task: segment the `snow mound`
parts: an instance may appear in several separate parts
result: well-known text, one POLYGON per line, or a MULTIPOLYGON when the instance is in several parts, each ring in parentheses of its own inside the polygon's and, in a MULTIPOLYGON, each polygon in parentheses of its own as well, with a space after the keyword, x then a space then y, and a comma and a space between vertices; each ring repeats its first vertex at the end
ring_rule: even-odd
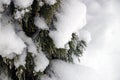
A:
POLYGON ((10 57, 10 55, 12 59, 14 56, 12 56, 13 54, 17 54, 17 55, 21 54, 23 50, 26 46, 22 40, 17 36, 15 32, 12 24, 1 24, 0 29, 0 55, 3 57, 10 57))
POLYGON ((53 60, 51 63, 50 69, 52 70, 48 71, 50 76, 52 77, 50 77, 47 75, 42 76, 41 79, 42 80, 101 80, 99 75, 97 74, 95 70, 92 69, 81 65, 77 65, 68 63, 58 60, 53 60))
POLYGON ((38 71, 43 72, 45 70, 49 63, 49 61, 45 55, 45 53, 44 55, 42 51, 39 53, 38 53, 34 59, 35 64, 35 68, 34 68, 36 72, 40 72, 38 71))

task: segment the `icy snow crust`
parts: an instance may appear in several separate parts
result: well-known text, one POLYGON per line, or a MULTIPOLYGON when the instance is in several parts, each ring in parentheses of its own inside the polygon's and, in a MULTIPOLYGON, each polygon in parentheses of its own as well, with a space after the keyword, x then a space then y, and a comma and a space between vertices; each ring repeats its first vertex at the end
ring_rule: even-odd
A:
POLYGON ((61 9, 59 13, 56 13, 57 18, 57 22, 55 22, 55 25, 57 29, 57 31, 52 31, 50 32, 50 36, 53 38, 54 42, 56 45, 56 47, 60 48, 64 48, 64 45, 71 39, 71 35, 72 33, 77 31, 83 27, 86 23, 86 6, 78 0, 62 0, 61 7, 61 9))

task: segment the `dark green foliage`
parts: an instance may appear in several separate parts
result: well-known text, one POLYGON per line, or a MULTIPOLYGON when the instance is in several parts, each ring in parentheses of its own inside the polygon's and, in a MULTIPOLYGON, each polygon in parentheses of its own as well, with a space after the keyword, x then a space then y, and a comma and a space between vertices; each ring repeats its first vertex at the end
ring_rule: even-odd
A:
POLYGON ((38 44, 40 48, 41 46, 42 50, 43 51, 44 51, 48 57, 49 58, 53 58, 49 55, 51 55, 55 53, 55 46, 53 41, 49 36, 49 31, 47 30, 41 30, 35 39, 35 40, 38 44))
POLYGON ((21 22, 21 27, 22 25, 23 30, 26 34, 27 36, 32 37, 37 30, 36 26, 34 24, 34 18, 38 13, 39 9, 38 2, 37 0, 34 0, 33 4, 32 4, 30 12, 25 14, 21 22))
MULTIPOLYGON (((69 48, 71 49, 68 50, 68 54, 69 58, 68 56, 68 61, 73 62, 72 55, 74 55, 78 57, 79 57, 82 56, 83 52, 84 51, 86 46, 86 42, 82 40, 79 40, 78 36, 74 33, 72 35, 71 41, 69 41, 68 45, 69 43, 69 48)), ((78 58, 78 59, 79 59, 80 58, 78 58)))
POLYGON ((29 53, 27 53, 26 62, 26 67, 25 76, 25 80, 35 80, 34 77, 35 79, 34 74, 34 66, 35 66, 33 58, 32 53, 27 52, 29 53))
POLYGON ((7 75, 9 70, 9 69, 6 63, 4 62, 2 57, 0 55, 0 74, 2 74, 2 72, 7 75))
POLYGON ((54 55, 52 56, 56 59, 60 59, 66 61, 68 61, 68 57, 67 54, 68 54, 66 49, 62 48, 56 48, 56 51, 54 55))
POLYGON ((16 77, 16 73, 15 66, 11 64, 13 64, 13 60, 8 59, 4 60, 5 59, 0 56, 0 76, 2 74, 6 75, 6 78, 7 76, 10 80, 12 77, 12 80, 18 80, 17 75, 16 77))
POLYGON ((9 6, 10 10, 10 14, 13 15, 14 13, 14 7, 15 9, 14 5, 13 0, 9 6))
POLYGON ((34 17, 29 13, 27 14, 24 15, 26 16, 22 19, 22 23, 21 23, 23 30, 26 34, 27 36, 32 37, 33 35, 37 30, 37 29, 34 24, 34 17))
POLYGON ((26 80, 25 77, 25 68, 23 66, 19 66, 17 69, 16 74, 18 79, 21 80, 26 80))
POLYGON ((45 53, 50 60, 53 59, 61 59, 66 61, 67 59, 67 50, 63 48, 56 48, 56 47, 53 41, 50 37, 49 35, 49 31, 47 30, 41 30, 38 35, 35 39, 35 42, 38 43, 38 47, 41 47, 43 52, 45 53))
POLYGON ((34 0, 32 7, 32 12, 33 16, 38 16, 39 14, 40 8, 38 0, 34 0))
MULTIPOLYGON (((52 23, 55 18, 54 13, 55 15, 55 13, 58 9, 60 6, 60 0, 57 0, 57 3, 53 4, 55 5, 51 5, 45 4, 40 10, 40 15, 45 18, 45 20, 49 27, 51 28, 52 23)), ((52 27, 54 27, 53 25, 52 27)))
POLYGON ((74 55, 78 57, 82 56, 83 52, 84 51, 86 46, 86 42, 82 40, 80 42, 78 37, 74 32, 72 35, 71 41, 68 42, 68 44, 70 48, 69 50, 68 50, 64 48, 56 48, 56 47, 53 41, 50 37, 49 35, 49 31, 47 30, 40 30, 39 33, 35 39, 35 43, 37 43, 38 47, 41 47, 42 49, 42 50, 50 60, 53 59, 59 59, 70 62, 74 62, 73 61, 72 55, 74 55))

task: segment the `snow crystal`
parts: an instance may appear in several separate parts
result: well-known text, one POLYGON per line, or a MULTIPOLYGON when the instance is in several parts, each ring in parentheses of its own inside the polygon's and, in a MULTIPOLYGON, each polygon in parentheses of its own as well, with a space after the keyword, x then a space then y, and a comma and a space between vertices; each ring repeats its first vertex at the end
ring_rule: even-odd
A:
POLYGON ((40 29, 49 29, 44 19, 45 18, 39 17, 35 17, 34 22, 35 25, 40 29))
POLYGON ((17 68, 22 65, 23 66, 25 67, 26 61, 26 54, 27 56, 26 51, 25 49, 22 54, 19 55, 17 60, 14 61, 14 64, 16 68, 17 68))
POLYGON ((45 3, 51 5, 53 5, 58 1, 54 0, 45 0, 45 3))
POLYGON ((61 4, 61 9, 60 13, 56 13, 57 18, 57 22, 55 22, 55 25, 57 29, 57 31, 52 31, 51 30, 50 35, 53 39, 56 45, 56 47, 60 48, 64 48, 64 46, 71 38, 72 33, 75 32, 83 27, 86 23, 86 6, 78 0, 63 0, 61 4))
POLYGON ((16 7, 22 8, 26 8, 32 5, 33 1, 34 0, 13 0, 16 7))
POLYGON ((35 64, 35 68, 34 68, 36 72, 40 72, 38 71, 43 72, 45 70, 49 63, 49 61, 45 55, 44 55, 42 51, 39 53, 38 53, 34 59, 35 64))
POLYGON ((15 57, 10 55, 14 55, 11 53, 17 54, 21 54, 23 50, 26 46, 22 40, 17 36, 14 30, 13 25, 9 23, 10 24, 2 24, 1 22, 0 33, 0 55, 3 57, 11 56, 11 58, 15 57))
POLYGON ((87 44, 91 41, 91 37, 90 33, 86 30, 80 30, 79 33, 79 38, 80 40, 84 40, 87 44))
POLYGON ((59 60, 53 60, 51 63, 50 70, 48 71, 50 76, 52 77, 45 76, 47 75, 43 76, 42 75, 42 80, 101 80, 100 76, 99 76, 97 72, 96 74, 96 71, 92 69, 85 66, 72 64, 71 63, 67 63, 59 60))

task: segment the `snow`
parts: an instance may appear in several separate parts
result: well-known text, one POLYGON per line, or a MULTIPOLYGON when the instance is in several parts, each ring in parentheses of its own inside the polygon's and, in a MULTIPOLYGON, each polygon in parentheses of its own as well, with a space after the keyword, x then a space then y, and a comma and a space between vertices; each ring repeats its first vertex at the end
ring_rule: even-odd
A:
POLYGON ((4 10, 3 4, 9 5, 11 1, 12 0, 0 0, 0 12, 3 12, 4 10))
POLYGON ((72 64, 71 63, 67 63, 63 61, 59 60, 53 60, 50 65, 50 70, 46 71, 48 72, 48 74, 41 77, 41 80, 101 80, 100 76, 99 75, 95 70, 85 66, 72 64), (52 77, 49 77, 50 76, 52 77))
POLYGON ((39 16, 35 17, 34 22, 35 25, 40 29, 49 29, 49 28, 46 23, 43 17, 37 17, 39 16))
MULTIPOLYGON (((2 57, 6 57, 13 58, 15 53, 16 54, 18 55, 21 54, 23 50, 26 46, 22 40, 17 36, 14 30, 14 26, 10 23, 8 23, 5 21, 7 23, 2 22, 4 23, 1 23, 0 28, 0 54, 2 57)), ((5 19, 4 17, 4 19, 3 22, 5 19)))
POLYGON ((39 80, 56 80, 55 77, 50 78, 48 75, 44 75, 40 77, 42 78, 39 80))
POLYGON ((1 73, 0 76, 0 80, 11 80, 11 78, 7 75, 5 73, 1 73))
POLYGON ((37 50, 37 48, 33 41, 30 37, 26 36, 24 32, 22 30, 18 32, 17 33, 17 34, 24 42, 27 46, 28 52, 34 53, 33 54, 33 56, 38 53, 37 50))
POLYGON ((0 3, 9 5, 11 1, 12 0, 0 0, 0 3))
POLYGON ((120 62, 120 36, 119 38, 120 32, 120 7, 120 1, 118 0, 82 0, 82 2, 86 4, 87 8, 87 25, 83 28, 86 30, 90 32, 92 37, 92 39, 88 46, 86 50, 88 52, 82 57, 81 58, 81 64, 91 67, 95 69, 102 75, 103 79, 100 80, 120 80, 120 62))
POLYGON ((41 8, 44 4, 44 2, 40 1, 39 4, 39 5, 41 8))
POLYGON ((25 13, 29 12, 30 10, 31 9, 27 7, 30 7, 32 5, 33 1, 34 0, 13 0, 13 1, 15 5, 14 19, 22 19, 24 17, 25 13))
POLYGON ((64 48, 65 45, 71 38, 72 33, 75 32, 80 29, 84 26, 85 26, 86 22, 86 6, 78 0, 62 0, 60 12, 59 10, 59 13, 56 13, 57 18, 57 22, 55 22, 55 26, 57 29, 57 31, 51 31, 49 35, 51 36, 54 41, 54 42, 56 45, 56 47, 60 48, 64 48))
POLYGON ((45 3, 49 5, 53 5, 58 1, 54 0, 45 0, 45 3))
POLYGON ((16 10, 16 12, 14 14, 14 18, 16 19, 20 19, 25 16, 23 15, 27 12, 29 12, 29 10, 27 9, 23 10, 20 10, 22 11, 16 10))
POLYGON ((3 6, 0 1, 0 12, 3 12, 4 10, 3 6))
POLYGON ((25 49, 22 53, 23 54, 21 54, 17 57, 18 58, 14 60, 14 64, 17 69, 20 65, 21 66, 25 67, 26 61, 26 57, 27 53, 25 49))
MULTIPOLYGON (((57 48, 64 48, 65 44, 71 39, 71 34, 74 32, 78 32, 78 33, 80 40, 83 40, 90 44, 88 45, 87 52, 82 58, 81 61, 81 65, 80 65, 72 64, 57 60, 53 60, 50 65, 50 70, 46 70, 49 72, 40 78, 42 79, 40 80, 120 80, 119 78, 120 70, 120 62, 119 64, 120 51, 119 46, 120 48, 120 36, 119 38, 120 32, 120 4, 119 6, 120 2, 119 0, 60 0, 62 1, 61 8, 55 15, 57 16, 57 22, 54 21, 54 24, 57 30, 55 31, 50 31, 50 35, 53 39, 57 48), (100 78, 96 72, 96 71, 102 75, 103 79, 100 78), (86 23, 86 5, 87 7, 87 26, 86 23), (83 65, 89 66, 90 68, 83 66, 82 66, 83 65), (93 68, 96 70, 90 69, 92 68, 93 68), (91 39, 92 36, 92 41, 91 39)), ((5 7, 2 5, 6 4, 9 5, 11 1, 14 1, 15 7, 21 9, 21 11, 17 10, 15 14, 14 15, 14 19, 18 19, 22 18, 27 11, 25 9, 31 6, 33 2, 33 0, 0 0, 0 54, 2 57, 6 57, 11 59, 17 55, 19 59, 15 59, 15 60, 14 64, 17 69, 20 65, 25 66, 25 62, 26 52, 23 50, 28 49, 28 52, 34 53, 35 57, 34 62, 35 60, 35 71, 38 72, 42 72, 45 70, 49 63, 49 61, 44 54, 44 53, 40 52, 38 53, 35 45, 33 41, 30 37, 26 36, 22 29, 18 30, 15 30, 16 26, 13 25, 10 21, 5 19, 6 18, 1 19, 2 16, 3 18, 2 12, 4 12, 5 7)), ((35 25, 40 29, 49 29, 43 17, 35 17, 35 25)), ((56 0, 45 0, 45 3, 49 5, 54 5, 56 2, 56 0)), ((10 80, 4 74, 0 74, 0 80, 10 80)), ((39 3, 41 7, 45 4, 41 2, 39 3)), ((68 45, 66 45, 66 49, 70 49, 68 45)))
POLYGON ((33 1, 34 0, 13 0, 16 7, 21 8, 26 8, 32 5, 33 1))
POLYGON ((35 58, 34 57, 35 66, 34 70, 37 72, 40 72, 38 71, 43 72, 49 64, 49 61, 43 52, 41 50, 41 52, 37 54, 35 58))
MULTIPOLYGON (((36 47, 36 45, 35 45, 33 40, 29 37, 25 35, 24 31, 22 29, 19 24, 16 24, 16 30, 17 34, 24 42, 27 46, 28 53, 29 52, 33 53, 33 54, 35 65, 34 71, 35 70, 36 72, 40 72, 38 71, 43 72, 45 70, 49 63, 49 61, 45 55, 41 50, 41 49, 36 47), (39 49, 39 53, 38 51, 39 49)), ((18 61, 17 59, 14 63, 16 67, 20 67, 18 66, 23 65, 24 66, 26 62, 25 63, 26 51, 24 51, 20 56, 19 54, 18 61)))
POLYGON ((80 30, 78 34, 79 34, 79 39, 85 41, 87 44, 92 40, 91 35, 87 30, 80 30))

